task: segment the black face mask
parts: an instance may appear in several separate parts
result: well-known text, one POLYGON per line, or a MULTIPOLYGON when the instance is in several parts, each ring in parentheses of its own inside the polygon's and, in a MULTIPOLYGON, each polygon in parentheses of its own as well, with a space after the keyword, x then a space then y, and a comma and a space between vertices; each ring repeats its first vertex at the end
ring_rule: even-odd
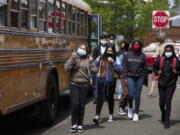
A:
POLYGON ((106 53, 106 56, 109 57, 113 57, 113 54, 111 53, 106 53))

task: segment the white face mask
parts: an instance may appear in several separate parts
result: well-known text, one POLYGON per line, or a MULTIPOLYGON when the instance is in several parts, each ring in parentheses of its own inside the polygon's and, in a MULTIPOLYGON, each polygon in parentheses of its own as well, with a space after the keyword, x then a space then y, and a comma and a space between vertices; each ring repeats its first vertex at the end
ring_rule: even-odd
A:
POLYGON ((114 40, 110 40, 110 42, 109 40, 110 44, 114 43, 114 40))
POLYGON ((170 58, 172 56, 172 52, 165 52, 165 56, 168 58, 170 58))
POLYGON ((106 44, 106 40, 100 40, 100 42, 103 46, 104 45, 106 44))

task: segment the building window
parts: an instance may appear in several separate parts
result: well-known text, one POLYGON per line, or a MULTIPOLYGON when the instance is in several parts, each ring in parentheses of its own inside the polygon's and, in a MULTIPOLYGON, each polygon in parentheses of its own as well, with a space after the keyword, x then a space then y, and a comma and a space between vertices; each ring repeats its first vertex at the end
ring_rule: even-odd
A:
POLYGON ((55 25, 54 27, 55 21, 55 0, 48 0, 48 32, 53 33, 51 32, 55 32, 55 25))
POLYGON ((7 26, 7 10, 8 4, 7 6, 8 2, 7 0, 1 0, 0 3, 0 26, 7 26))
POLYGON ((31 28, 33 29, 37 28, 37 0, 31 0, 31 28))
POLYGON ((11 27, 18 27, 19 21, 18 23, 19 13, 19 0, 11 0, 11 27))
POLYGON ((21 27, 27 29, 28 27, 28 21, 29 23, 28 18, 28 13, 29 1, 27 0, 21 0, 21 27))
POLYGON ((39 3, 39 27, 40 31, 46 31, 46 21, 47 23, 46 16, 46 0, 40 0, 39 3))

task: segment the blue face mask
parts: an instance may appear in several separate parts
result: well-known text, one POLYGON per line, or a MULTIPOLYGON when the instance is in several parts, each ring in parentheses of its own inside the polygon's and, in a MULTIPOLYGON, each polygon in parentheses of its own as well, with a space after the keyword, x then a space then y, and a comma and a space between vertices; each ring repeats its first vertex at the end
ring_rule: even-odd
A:
POLYGON ((82 49, 79 48, 77 51, 78 55, 81 56, 85 56, 86 55, 86 51, 82 49))
POLYGON ((165 56, 168 58, 170 58, 172 56, 172 52, 165 52, 165 56))

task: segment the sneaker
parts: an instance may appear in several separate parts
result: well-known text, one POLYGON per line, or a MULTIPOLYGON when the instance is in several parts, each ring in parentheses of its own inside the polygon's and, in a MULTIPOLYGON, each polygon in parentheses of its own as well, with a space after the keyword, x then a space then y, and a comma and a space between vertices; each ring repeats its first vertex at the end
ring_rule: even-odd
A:
POLYGON ((133 117, 133 121, 138 121, 139 119, 139 115, 136 113, 134 113, 133 117))
POLYGON ((76 133, 77 131, 77 125, 73 125, 70 130, 71 133, 76 133))
POLYGON ((133 118, 133 108, 128 107, 128 118, 131 119, 133 118))
POLYGON ((108 121, 109 123, 113 122, 113 117, 110 113, 108 121))
POLYGON ((78 131, 79 133, 83 133, 84 131, 84 130, 83 126, 78 126, 78 131))
POLYGON ((120 106, 117 112, 119 115, 123 115, 122 116, 127 114, 123 108, 121 107, 120 106))
POLYGON ((98 115, 93 118, 93 123, 94 121, 95 125, 99 125, 99 116, 98 115))

